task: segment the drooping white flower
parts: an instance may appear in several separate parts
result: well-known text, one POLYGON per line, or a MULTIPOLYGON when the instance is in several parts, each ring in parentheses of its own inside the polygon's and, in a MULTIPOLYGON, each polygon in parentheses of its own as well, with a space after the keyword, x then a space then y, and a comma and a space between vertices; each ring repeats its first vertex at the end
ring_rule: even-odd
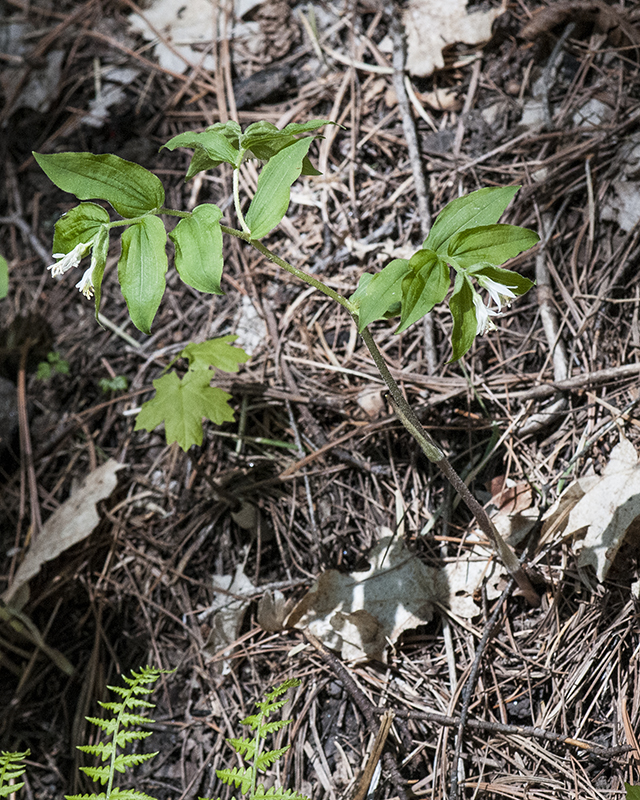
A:
POLYGON ((487 307, 483 302, 479 294, 474 291, 473 298, 475 309, 477 325, 476 335, 484 335, 487 331, 494 330, 495 326, 491 318, 492 316, 496 316, 497 312, 494 310, 487 307))
POLYGON ((510 301, 518 296, 511 290, 517 288, 516 286, 510 287, 496 281, 486 276, 480 274, 475 276, 480 286, 488 291, 491 298, 496 304, 500 312, 504 303, 509 304, 510 301))
POLYGON ((89 245, 93 247, 90 266, 84 273, 81 279, 76 285, 79 290, 86 298, 90 299, 94 296, 95 288, 95 272, 98 266, 98 254, 100 250, 99 241, 99 236, 89 245))
POLYGON ((67 272, 70 268, 78 267, 83 257, 88 253, 91 248, 91 243, 79 243, 68 254, 53 254, 54 258, 60 259, 48 267, 53 277, 61 276, 67 272))
POLYGON ((75 285, 86 298, 90 299, 93 297, 95 288, 93 281, 93 270, 94 264, 92 263, 91 267, 85 271, 80 281, 75 285))

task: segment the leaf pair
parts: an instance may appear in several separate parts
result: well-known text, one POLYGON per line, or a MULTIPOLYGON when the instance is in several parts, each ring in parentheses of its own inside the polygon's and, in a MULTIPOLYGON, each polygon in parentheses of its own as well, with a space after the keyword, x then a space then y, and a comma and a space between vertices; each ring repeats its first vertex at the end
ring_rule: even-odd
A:
POLYGON ((377 319, 400 315, 400 323, 395 333, 400 333, 427 314, 437 304, 444 300, 451 285, 450 266, 457 272, 449 304, 454 322, 452 335, 453 361, 468 351, 477 333, 484 329, 483 311, 478 304, 479 298, 471 281, 471 275, 500 303, 501 297, 511 298, 523 294, 533 285, 530 280, 497 266, 535 245, 539 238, 534 232, 517 226, 498 224, 498 220, 520 187, 484 188, 449 203, 438 216, 422 247, 410 260, 395 259, 376 275, 363 275, 356 291, 350 299, 357 309, 359 330, 377 319))
POLYGON ((225 336, 198 344, 190 343, 177 357, 189 360, 189 369, 181 379, 174 370, 153 381, 156 392, 155 397, 143 404, 136 420, 135 431, 143 429, 151 431, 164 422, 167 445, 176 441, 185 452, 194 444, 201 445, 203 437, 202 419, 206 418, 219 425, 234 420, 234 413, 229 404, 231 395, 219 388, 210 385, 215 369, 230 373, 237 373, 239 364, 247 361, 250 357, 241 348, 233 347, 230 343, 236 340, 237 336, 225 336))
POLYGON ((187 132, 177 135, 163 146, 170 150, 180 147, 194 148, 194 153, 186 175, 187 180, 202 170, 217 168, 223 161, 237 170, 247 157, 254 157, 267 162, 259 177, 256 192, 247 211, 245 221, 252 239, 260 239, 270 233, 283 218, 289 206, 291 185, 301 175, 319 175, 309 161, 308 153, 313 137, 297 138, 300 134, 311 133, 330 122, 326 120, 314 120, 301 124, 291 123, 281 130, 271 123, 264 121, 253 123, 243 133, 236 122, 218 123, 201 132, 187 132))
MULTIPOLYGON (((246 155, 267 161, 282 150, 296 143, 298 135, 315 131, 326 124, 331 124, 326 120, 312 120, 305 123, 293 123, 280 130, 274 125, 266 121, 260 121, 250 124, 243 133, 237 122, 217 123, 200 132, 185 132, 170 139, 163 147, 174 151, 177 147, 194 148, 194 153, 186 175, 187 181, 200 171, 217 168, 221 163, 228 163, 235 168, 239 167, 246 155)), ((306 158, 302 173, 306 175, 319 175, 306 158)))

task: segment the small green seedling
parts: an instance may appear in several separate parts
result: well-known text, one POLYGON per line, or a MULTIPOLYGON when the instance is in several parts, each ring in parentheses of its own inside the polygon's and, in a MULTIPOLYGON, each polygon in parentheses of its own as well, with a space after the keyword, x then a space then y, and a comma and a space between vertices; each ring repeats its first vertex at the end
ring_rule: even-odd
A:
POLYGON ((300 680, 291 679, 284 682, 265 695, 263 700, 255 703, 260 712, 242 720, 240 724, 247 726, 255 733, 252 738, 226 740, 248 765, 245 769, 238 767, 216 770, 216 775, 224 784, 233 785, 249 800, 262 797, 272 800, 310 800, 296 791, 273 786, 268 789, 258 782, 259 773, 265 772, 289 750, 290 744, 275 750, 263 751, 265 739, 290 724, 291 720, 268 721, 270 714, 280 709, 288 702, 288 698, 280 699, 285 692, 300 685, 300 680))
POLYGON ((98 385, 102 392, 106 394, 111 392, 126 391, 128 387, 128 379, 122 375, 117 375, 107 378, 102 378, 98 381, 98 385))
POLYGON ((185 452, 192 444, 201 445, 203 436, 202 419, 206 418, 219 425, 234 420, 234 413, 229 404, 231 395, 219 388, 210 385, 216 369, 229 373, 237 373, 240 363, 246 362, 249 357, 242 349, 230 344, 238 338, 232 335, 209 340, 199 344, 192 343, 182 350, 178 357, 186 359, 190 366, 181 379, 175 370, 168 371, 170 364, 163 376, 153 381, 156 392, 155 397, 143 404, 136 421, 135 430, 145 429, 151 432, 164 421, 167 444, 176 441, 185 452))
POLYGON ((47 360, 39 362, 37 367, 36 376, 37 380, 48 380, 55 374, 69 375, 69 363, 56 352, 52 351, 47 354, 47 360))

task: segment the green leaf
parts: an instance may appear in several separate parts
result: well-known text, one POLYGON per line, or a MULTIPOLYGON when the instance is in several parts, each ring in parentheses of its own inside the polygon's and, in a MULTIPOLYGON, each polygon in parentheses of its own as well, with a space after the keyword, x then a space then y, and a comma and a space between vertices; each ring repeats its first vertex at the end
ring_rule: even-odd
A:
POLYGON ((94 239, 94 243, 91 258, 91 279, 95 296, 95 311, 96 319, 98 319, 101 299, 101 286, 106 266, 109 248, 109 228, 103 224, 94 239))
POLYGON ((121 254, 118 264, 118 278, 134 325, 143 332, 148 334, 165 290, 166 283, 165 276, 168 266, 165 248, 166 234, 162 221, 157 216, 149 216, 127 228, 123 234, 121 254))
POLYGON ((55 224, 53 246, 53 253, 58 254, 66 254, 79 244, 90 242, 98 233, 102 227, 110 221, 108 212, 100 206, 94 203, 82 203, 62 215, 55 224))
POLYGON ((99 782, 104 785, 108 782, 111 771, 109 767, 105 766, 103 767, 80 767, 78 768, 94 781, 99 782))
POLYGON ((81 200, 100 199, 108 201, 121 217, 130 218, 140 216, 158 209, 163 206, 165 194, 159 178, 141 166, 110 154, 97 155, 89 153, 79 153, 69 152, 56 154, 33 154, 37 162, 52 182, 62 190, 73 194, 81 200))
POLYGON ((4 257, 0 255, 0 299, 5 298, 8 293, 8 262, 4 257))
POLYGON ((118 787, 114 787, 111 792, 109 800, 155 800, 157 799, 138 790, 130 789, 122 789, 118 787))
POLYGON ((242 349, 231 345, 238 337, 233 334, 209 340, 202 343, 191 343, 184 348, 180 355, 189 360, 191 370, 208 370, 212 366, 224 372, 231 373, 238 373, 238 365, 249 360, 250 356, 242 349))
MULTIPOLYGON (((170 139, 161 149, 165 148, 171 151, 179 147, 193 148, 208 159, 208 164, 205 168, 215 168, 224 162, 237 168, 240 156, 237 144, 238 137, 235 133, 235 145, 233 142, 234 134, 218 124, 213 126, 202 132, 185 132, 170 139)), ((193 161, 189 168, 188 178, 204 167, 200 166, 196 171, 192 171, 193 161)), ((196 160, 196 152, 192 158, 196 160)))
POLYGON ((326 125, 336 125, 337 123, 327 119, 315 119, 302 123, 289 123, 282 131, 283 134, 297 135, 314 131, 326 125))
POLYGON ((216 770, 217 777, 225 784, 232 784, 240 788, 241 794, 247 794, 252 785, 253 771, 251 768, 245 769, 235 767, 231 769, 226 769, 216 770))
POLYGON ((255 157, 265 161, 286 147, 297 141, 294 136, 279 129, 272 123, 264 120, 260 120, 249 125, 241 136, 239 142, 243 150, 251 152, 255 157))
POLYGON ((492 224, 463 230, 452 236, 449 241, 447 251, 448 256, 461 268, 469 268, 475 265, 482 264, 499 265, 512 258, 535 245, 539 240, 539 236, 532 230, 516 226, 501 224, 492 224))
POLYGON ((164 421, 167 444, 177 441, 180 447, 186 452, 193 444, 201 445, 203 436, 202 418, 206 417, 217 424, 234 420, 234 414, 228 403, 232 396, 217 387, 209 386, 212 374, 208 369, 189 370, 181 380, 173 371, 152 382, 156 390, 155 397, 144 403, 136 419, 135 430, 145 429, 151 431, 164 421))
POLYGON ((449 265, 431 250, 420 250, 411 259, 409 263, 416 271, 405 276, 402 283, 402 310, 401 321, 396 333, 400 333, 431 311, 434 306, 444 300, 451 282, 449 265))
POLYGON ((534 284, 531 280, 513 271, 495 266, 487 265, 483 265, 476 268, 469 269, 468 273, 477 279, 480 285, 486 288, 487 281, 482 279, 487 279, 492 282, 508 288, 514 295, 520 296, 526 293, 534 284))
POLYGON ((441 254, 445 253, 449 240, 454 234, 469 228, 497 223, 520 186, 510 186, 508 187, 489 187, 478 190, 452 201, 441 211, 423 244, 423 248, 429 248, 441 254))
MULTIPOLYGON (((281 130, 271 123, 266 121, 259 121, 248 126, 240 140, 241 147, 250 152, 257 158, 267 161, 277 153, 295 143, 297 135, 314 131, 327 124, 334 124, 327 120, 312 120, 306 123, 291 123, 281 130)), ((302 174, 320 174, 311 165, 305 155, 302 174)))
POLYGON ((301 175, 308 176, 318 176, 323 174, 313 166, 308 156, 304 156, 302 163, 302 168, 301 175))
POLYGON ((632 785, 625 783, 626 795, 626 800, 640 800, 640 785, 632 785))
POLYGON ((256 191, 247 213, 245 220, 253 239, 260 239, 267 235, 283 218, 289 205, 291 184, 301 175, 303 157, 307 155, 312 139, 308 137, 296 141, 272 157, 260 174, 256 191))
POLYGON ((118 754, 113 763, 114 770, 124 774, 127 768, 133 767, 145 762, 157 756, 159 751, 150 753, 118 754))
POLYGON ((278 760, 290 749, 290 745, 287 745, 279 749, 271 751, 267 751, 263 753, 256 759, 255 764, 256 769, 261 770, 265 770, 278 760))
POLYGON ((357 290, 350 299, 358 308, 358 328, 360 333, 369 324, 375 320, 382 319, 389 308, 401 299, 403 277, 411 270, 408 259, 394 259, 370 279, 364 281, 365 275, 363 275, 357 290))
POLYGON ((477 321, 475 308, 473 300, 474 290, 468 277, 463 273, 458 273, 455 281, 454 292, 448 302, 453 319, 453 327, 451 339, 453 353, 450 363, 459 359, 470 349, 477 333, 477 321))
POLYGON ((194 208, 191 216, 183 218, 169 235, 175 247, 175 266, 182 280, 188 285, 200 291, 216 294, 224 294, 220 287, 220 283, 223 266, 222 241, 222 234, 219 222, 223 213, 215 204, 204 204, 194 208))
POLYGON ((252 759, 254 757, 256 750, 256 741, 253 739, 246 739, 229 738, 225 741, 239 754, 246 758, 252 759))
POLYGON ((8 797, 16 792, 25 785, 24 781, 16 784, 11 784, 4 786, 0 786, 0 798, 8 797))

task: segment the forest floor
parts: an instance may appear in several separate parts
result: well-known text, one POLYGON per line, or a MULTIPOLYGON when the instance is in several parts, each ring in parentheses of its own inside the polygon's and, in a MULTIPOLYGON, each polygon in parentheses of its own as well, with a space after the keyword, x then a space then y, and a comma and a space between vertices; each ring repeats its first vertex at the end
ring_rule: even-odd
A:
MULTIPOLYGON (((450 797, 452 778, 461 797, 602 799, 624 796, 624 782, 640 783, 640 643, 636 472, 640 360, 640 13, 632 2, 516 0, 496 19, 487 44, 446 46, 443 66, 423 77, 410 75, 408 99, 393 87, 391 13, 377 2, 265 2, 234 12, 223 3, 187 0, 178 16, 193 29, 174 32, 165 50, 143 37, 134 0, 6 0, 1 17, 0 253, 9 261, 9 295, 1 301, 0 360, 7 412, 17 402, 21 427, 2 454, 0 508, 0 619, 0 750, 29 750, 26 795, 40 800, 90 790, 76 746, 95 737, 87 721, 121 675, 148 663, 176 671, 158 684, 151 749, 162 754, 138 770, 135 787, 157 798, 231 797, 214 770, 238 763, 226 742, 265 691, 289 676, 303 681, 285 710, 295 721, 282 735, 292 746, 278 779, 317 800, 364 796, 363 769, 386 709, 395 713, 374 787, 377 797, 450 797), (115 276, 118 248, 113 242, 103 289, 101 328, 70 274, 57 281, 49 274, 54 223, 76 203, 43 175, 30 152, 92 151, 137 161, 160 177, 174 209, 214 201, 233 220, 230 170, 223 167, 183 183, 189 152, 158 149, 175 134, 235 118, 243 127, 262 118, 279 126, 316 118, 336 120, 310 152, 323 175, 295 183, 288 216, 266 242, 275 252, 349 296, 361 275, 420 247, 429 220, 456 196, 485 186, 522 185, 503 221, 535 229, 542 242, 513 265, 538 285, 496 317, 496 330, 478 339, 462 361, 449 364, 451 317, 445 305, 397 337, 393 320, 373 323, 373 334, 409 402, 476 495, 513 535, 542 600, 534 609, 512 588, 465 510, 395 417, 377 373, 348 313, 236 240, 225 243, 224 296, 200 295, 169 272, 167 291, 149 337, 133 328, 115 276), (450 595, 428 605, 371 660, 324 646, 303 628, 282 627, 282 603, 297 603, 327 569, 336 584, 368 569, 368 555, 391 531, 399 558, 450 576, 450 595), (184 452, 157 431, 134 431, 136 409, 154 393, 152 383, 188 343, 233 334, 252 357, 236 374, 220 376, 235 411, 234 423, 205 423, 203 444, 184 452), (39 537, 67 535, 47 522, 74 494, 84 529, 72 546, 46 542, 50 550, 12 601, 10 585, 39 537), (77 503, 79 485, 112 458, 121 465, 92 520, 93 493, 77 503), (404 106, 414 122, 420 156, 410 154, 404 106), (583 497, 581 523, 567 511, 583 497), (418 171, 426 175, 426 193, 415 191, 418 171), (36 375, 40 361, 52 365, 50 377, 36 375), (55 370, 56 357, 68 363, 68 374, 55 370)), ((500 3, 483 2, 468 10, 487 15, 500 3)))

